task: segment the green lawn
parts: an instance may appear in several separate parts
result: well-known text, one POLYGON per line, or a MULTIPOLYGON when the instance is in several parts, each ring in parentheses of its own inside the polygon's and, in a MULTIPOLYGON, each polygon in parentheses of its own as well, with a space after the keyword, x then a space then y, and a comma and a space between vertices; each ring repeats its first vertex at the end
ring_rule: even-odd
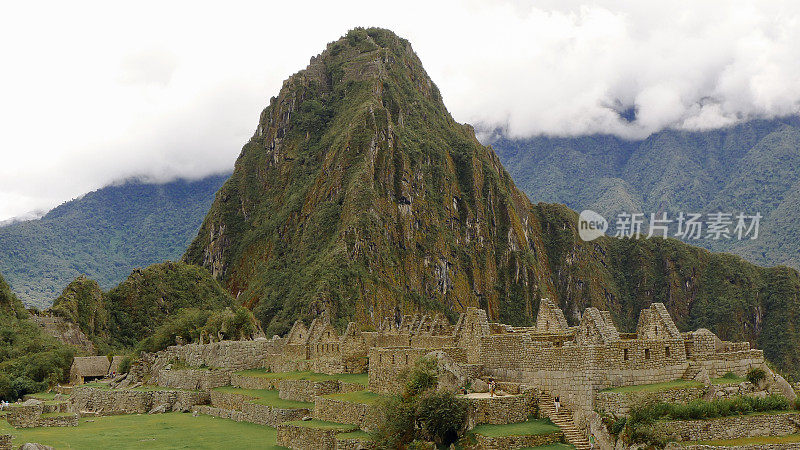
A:
POLYGON ((745 381, 748 381, 747 378, 737 376, 731 373, 724 376, 720 378, 711 379, 712 384, 718 385, 723 384, 739 384, 745 381))
POLYGON ((292 425, 311 428, 330 429, 340 430, 343 432, 349 432, 358 430, 357 426, 349 424, 344 424, 333 422, 329 422, 316 419, 306 421, 300 420, 285 422, 292 425))
POLYGON ((229 448, 256 449, 280 449, 276 445, 276 432, 274 428, 248 423, 216 418, 204 415, 194 417, 190 414, 176 413, 150 415, 122 415, 80 419, 79 427, 41 427, 29 429, 14 429, 4 421, 0 421, 0 434, 10 434, 14 436, 14 448, 28 442, 36 442, 62 449, 67 448, 87 449, 92 448, 136 449, 145 448, 174 449, 206 449, 229 448))
POLYGON ((372 439, 369 433, 359 429, 359 430, 352 431, 348 432, 340 433, 336 435, 336 439, 372 439))
POLYGON ((385 396, 367 391, 355 391, 357 392, 339 393, 324 395, 325 398, 353 403, 360 403, 372 405, 378 404, 383 400, 389 398, 385 396))
POLYGON ((518 436, 526 435, 549 434, 560 430, 560 428, 554 424, 548 419, 537 419, 529 418, 526 422, 500 425, 484 424, 476 426, 471 432, 489 437, 518 436))
POLYGON ((652 392, 670 389, 701 387, 704 385, 700 382, 689 380, 676 380, 674 381, 651 384, 618 387, 616 388, 604 389, 603 392, 626 393, 648 392, 652 392))
POLYGON ((309 372, 269 372, 264 369, 252 369, 241 371, 236 373, 243 376, 276 379, 305 380, 320 381, 339 380, 344 382, 357 383, 367 386, 368 382, 368 373, 356 374, 334 374, 332 375, 309 372))
POLYGON ((251 398, 250 402, 258 404, 273 406, 279 408, 313 409, 315 403, 290 400, 286 400, 279 398, 278 391, 274 390, 254 389, 246 389, 230 386, 216 387, 213 391, 243 395, 251 398))
POLYGON ((29 397, 45 401, 48 400, 54 400, 57 393, 53 392, 40 392, 42 393, 38 393, 29 395, 29 397))
POLYGON ((683 443, 683 445, 700 445, 723 446, 734 446, 757 445, 775 444, 796 443, 800 443, 800 434, 793 435, 776 437, 757 437, 728 440, 724 440, 704 441, 688 443, 683 443))

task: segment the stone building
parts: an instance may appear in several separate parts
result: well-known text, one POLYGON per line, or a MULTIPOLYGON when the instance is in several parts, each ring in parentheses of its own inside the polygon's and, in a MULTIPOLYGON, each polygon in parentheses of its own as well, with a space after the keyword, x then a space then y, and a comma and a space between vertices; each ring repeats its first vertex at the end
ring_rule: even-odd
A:
POLYGON ((70 372, 70 384, 80 384, 104 378, 118 371, 123 358, 122 356, 115 356, 111 359, 107 356, 90 356, 86 357, 74 357, 70 372))

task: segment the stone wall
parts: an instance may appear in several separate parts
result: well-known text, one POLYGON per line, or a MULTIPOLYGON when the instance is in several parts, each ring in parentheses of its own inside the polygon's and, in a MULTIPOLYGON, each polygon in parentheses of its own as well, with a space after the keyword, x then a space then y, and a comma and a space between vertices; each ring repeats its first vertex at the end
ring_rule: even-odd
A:
POLYGON ((287 421, 298 420, 311 414, 310 410, 301 408, 296 409, 292 408, 278 408, 266 405, 245 402, 240 405, 240 410, 235 410, 213 406, 201 405, 194 408, 197 412, 216 417, 230 419, 240 422, 246 422, 275 427, 279 424, 287 421))
POLYGON ((737 416, 705 420, 656 422, 653 426, 656 433, 670 441, 695 441, 724 440, 764 436, 784 436, 800 432, 800 413, 785 413, 783 414, 756 414, 744 416, 737 416))
POLYGON ((35 400, 28 400, 21 404, 12 404, 8 409, 5 418, 12 427, 16 428, 29 428, 37 426, 38 421, 43 412, 43 402, 33 399, 35 400))
POLYGON ((739 376, 745 376, 750 368, 764 366, 765 362, 762 350, 745 350, 731 352, 719 353, 694 359, 690 361, 700 369, 704 368, 708 371, 710 378, 716 378, 721 377, 730 372, 734 373, 739 376))
POLYGON ((665 389, 657 391, 647 392, 632 392, 624 393, 608 391, 601 391, 596 394, 595 403, 595 409, 618 416, 626 416, 629 412, 631 406, 641 402, 645 399, 652 399, 669 403, 688 403, 694 400, 701 399, 708 393, 709 388, 702 386, 697 387, 665 389))
POLYGON ((230 378, 230 385, 245 389, 254 389, 277 390, 278 378, 254 377, 239 375, 235 373, 231 373, 230 378))
POLYGON ((555 443, 564 442, 564 437, 562 432, 559 431, 554 433, 534 435, 491 437, 475 434, 477 445, 469 448, 473 449, 490 450, 508 450, 542 446, 555 443))
POLYGON ((224 341, 206 344, 191 344, 180 346, 172 346, 163 351, 156 354, 155 368, 159 369, 173 361, 181 361, 189 366, 198 367, 225 368, 235 370, 243 370, 264 367, 266 358, 272 354, 283 354, 284 339, 278 338, 269 340, 237 341, 224 341))
POLYGON ((231 372, 227 370, 184 369, 162 369, 157 371, 155 377, 150 379, 150 383, 165 387, 190 390, 202 390, 206 391, 217 387, 231 385, 231 372))
POLYGON ((12 444, 13 435, 3 434, 1 435, 0 436, 0 450, 9 450, 13 449, 12 444))
POLYGON ((71 427, 78 426, 78 414, 73 413, 69 414, 61 413, 57 413, 53 415, 44 415, 39 418, 36 425, 40 427, 71 427))
POLYGON ((352 424, 357 426, 361 429, 369 432, 377 429, 383 419, 382 411, 380 406, 367 404, 342 401, 319 396, 315 398, 314 418, 326 421, 339 423, 352 424))
POLYGON ((507 424, 511 423, 524 422, 533 411, 530 405, 531 397, 526 395, 508 395, 510 396, 482 398, 468 398, 470 423, 475 425, 480 424, 507 424))
POLYGON ((369 352, 369 390, 373 392, 385 394, 397 394, 401 393, 404 387, 404 380, 401 380, 399 375, 413 367, 417 360, 429 352, 427 349, 404 347, 393 347, 391 348, 371 348, 369 352))
POLYGON ((339 430, 307 427, 286 423, 277 425, 277 436, 276 441, 277 445, 299 450, 306 450, 337 449, 337 444, 336 435, 342 432, 339 430))
POLYGON ((279 397, 282 399, 309 402, 314 402, 315 397, 328 394, 339 392, 339 380, 320 381, 300 380, 286 380, 279 380, 278 385, 279 397))
POLYGON ((146 413, 159 406, 164 405, 166 411, 190 411, 194 405, 208 404, 210 399, 208 392, 173 390, 164 390, 150 391, 127 389, 105 389, 81 386, 74 389, 69 401, 71 410, 78 413, 88 412, 103 415, 128 414, 141 414, 146 413))

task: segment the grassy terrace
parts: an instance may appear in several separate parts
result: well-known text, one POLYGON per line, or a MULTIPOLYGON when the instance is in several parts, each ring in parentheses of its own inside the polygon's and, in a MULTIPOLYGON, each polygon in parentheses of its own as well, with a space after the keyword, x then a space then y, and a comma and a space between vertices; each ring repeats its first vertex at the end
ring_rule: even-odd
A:
POLYGON ((555 444, 551 444, 543 446, 531 447, 524 448, 523 450, 571 450, 575 448, 572 444, 556 443, 555 444))
POLYGON ((305 402, 290 400, 286 400, 279 398, 278 391, 273 390, 253 389, 246 389, 229 386, 215 388, 214 391, 232 394, 236 394, 251 398, 249 401, 253 403, 288 409, 292 408, 299 409, 313 409, 314 404, 310 402, 305 402))
POLYGON ((42 393, 38 393, 29 395, 29 397, 44 401, 51 401, 55 400, 55 396, 58 394, 54 392, 40 392, 42 393))
POLYGON ((339 440, 348 439, 367 439, 371 440, 372 438, 369 433, 359 429, 359 430, 352 431, 348 432, 340 433, 336 435, 336 439, 341 439, 339 440))
POLYGON ((236 374, 244 376, 274 379, 303 380, 320 381, 338 380, 345 382, 362 384, 367 387, 368 381, 368 373, 358 374, 336 374, 332 375, 309 372, 269 372, 264 369, 253 369, 236 372, 236 374))
POLYGON ((388 397, 383 395, 374 393, 367 391, 356 391, 358 392, 338 393, 325 395, 324 397, 330 399, 353 403, 359 403, 371 405, 379 404, 383 400, 388 399, 388 397))
POLYGON ((697 442, 685 442, 681 444, 685 446, 692 445, 728 446, 762 445, 775 444, 800 443, 800 434, 794 434, 796 435, 791 435, 775 437, 770 436, 764 437, 760 437, 744 438, 729 440, 699 441, 697 442))
POLYGON ((528 435, 550 434, 558 431, 561 429, 548 419, 539 419, 529 418, 526 422, 500 425, 485 424, 476 426, 471 432, 489 437, 521 436, 528 435))
POLYGON ((276 446, 276 430, 270 427, 201 415, 197 417, 176 412, 156 415, 124 415, 99 417, 88 419, 80 419, 79 427, 41 427, 26 429, 15 429, 0 419, 0 434, 10 434, 14 436, 14 449, 27 442, 36 442, 62 449, 106 448, 125 449, 157 448, 162 449, 215 449, 220 448, 265 449, 273 450, 283 448, 276 446))
POLYGON ((306 421, 300 420, 285 422, 285 423, 293 425, 302 427, 323 429, 340 430, 344 432, 358 431, 358 427, 354 425, 337 423, 335 422, 329 422, 316 419, 306 421))

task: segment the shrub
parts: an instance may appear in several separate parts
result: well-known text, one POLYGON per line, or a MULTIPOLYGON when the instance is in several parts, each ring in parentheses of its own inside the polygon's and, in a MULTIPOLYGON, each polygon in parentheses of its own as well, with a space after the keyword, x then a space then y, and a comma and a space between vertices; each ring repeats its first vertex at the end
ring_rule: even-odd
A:
POLYGON ((418 360, 408 375, 405 390, 405 396, 410 397, 415 396, 436 386, 438 382, 437 365, 437 361, 433 358, 427 358, 423 357, 418 360))
POLYGON ((467 401, 448 392, 438 392, 427 395, 420 400, 417 412, 417 418, 425 435, 438 444, 448 446, 456 441, 463 432, 467 421, 467 401))
POLYGON ((766 373, 764 369, 759 367, 755 367, 750 369, 747 373, 746 377, 752 384, 757 385, 766 378, 766 373))
POLYGON ((372 435, 378 449, 395 449, 400 448, 413 441, 415 432, 415 404, 398 398, 383 403, 382 407, 384 414, 384 418, 381 424, 378 428, 372 435))

